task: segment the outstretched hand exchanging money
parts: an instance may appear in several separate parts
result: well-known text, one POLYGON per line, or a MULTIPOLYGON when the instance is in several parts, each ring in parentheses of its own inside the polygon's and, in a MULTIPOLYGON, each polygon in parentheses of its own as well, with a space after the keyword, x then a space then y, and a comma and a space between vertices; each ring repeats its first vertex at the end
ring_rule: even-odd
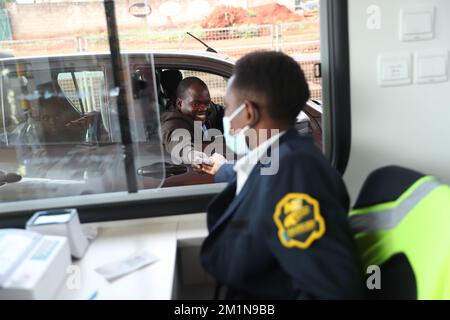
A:
POLYGON ((215 175, 223 164, 227 161, 226 160, 221 154, 215 153, 210 157, 206 158, 202 157, 194 158, 192 162, 192 167, 193 167, 195 171, 204 173, 212 175, 215 175))

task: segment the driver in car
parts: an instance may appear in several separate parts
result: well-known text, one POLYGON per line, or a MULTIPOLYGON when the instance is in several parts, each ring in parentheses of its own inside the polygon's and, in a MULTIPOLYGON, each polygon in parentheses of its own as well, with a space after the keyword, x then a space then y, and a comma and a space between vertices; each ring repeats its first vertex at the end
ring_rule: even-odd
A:
POLYGON ((171 155, 173 162, 177 163, 193 164, 198 161, 208 161, 208 157, 195 147, 198 140, 201 144, 214 141, 214 137, 222 135, 223 129, 222 120, 224 111, 222 107, 212 103, 207 85, 200 79, 196 77, 187 77, 180 82, 177 88, 175 104, 169 107, 169 111, 163 113, 161 117, 162 137, 165 150, 171 155))

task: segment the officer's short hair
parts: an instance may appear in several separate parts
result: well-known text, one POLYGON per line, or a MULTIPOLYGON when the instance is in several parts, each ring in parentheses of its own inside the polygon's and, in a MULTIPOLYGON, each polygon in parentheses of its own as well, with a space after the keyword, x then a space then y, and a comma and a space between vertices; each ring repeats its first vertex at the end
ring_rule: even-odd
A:
POLYGON ((197 77, 191 76, 193 77, 187 77, 180 81, 177 88, 176 95, 177 98, 184 99, 187 89, 193 85, 197 85, 201 87, 207 88, 207 87, 206 83, 199 78, 197 77))
POLYGON ((273 118, 284 122, 295 123, 297 116, 304 107, 310 96, 309 88, 303 72, 298 63, 293 59, 284 53, 272 51, 258 51, 246 55, 238 60, 234 68, 234 79, 232 87, 238 90, 242 98, 262 103, 268 108, 268 114, 273 118))

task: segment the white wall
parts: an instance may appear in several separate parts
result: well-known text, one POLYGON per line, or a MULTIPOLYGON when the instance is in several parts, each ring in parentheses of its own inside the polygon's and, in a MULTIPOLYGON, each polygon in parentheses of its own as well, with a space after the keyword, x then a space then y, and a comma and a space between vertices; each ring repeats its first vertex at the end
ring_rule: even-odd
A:
POLYGON ((377 85, 377 57, 380 53, 411 52, 431 48, 450 50, 450 0, 349 0, 350 60, 351 72, 352 138, 351 154, 345 177, 353 202, 364 180, 371 171, 381 166, 392 164, 398 164, 438 176, 443 181, 450 182, 450 82, 423 85, 415 84, 397 87, 381 88, 377 85), (436 8, 435 36, 433 40, 413 42, 401 42, 398 37, 400 8, 416 4, 434 4, 436 8), (379 6, 381 14, 380 30, 369 30, 367 26, 368 15, 365 10, 371 5, 379 6))

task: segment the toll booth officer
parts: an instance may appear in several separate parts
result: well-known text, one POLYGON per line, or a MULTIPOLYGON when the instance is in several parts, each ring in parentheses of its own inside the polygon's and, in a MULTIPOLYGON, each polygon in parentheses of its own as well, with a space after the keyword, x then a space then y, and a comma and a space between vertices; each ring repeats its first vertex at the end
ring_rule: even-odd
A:
MULTIPOLYGON (((226 288, 226 298, 233 299, 344 299, 361 297, 363 281, 360 264, 347 222, 349 199, 343 180, 309 138, 300 136, 294 128, 296 118, 309 97, 309 89, 303 73, 298 64, 285 54, 277 52, 256 52, 245 56, 236 63, 234 74, 228 84, 225 101, 224 135, 228 146, 238 154, 246 154, 233 167, 234 174, 225 190, 214 199, 207 209, 207 222, 209 233, 201 248, 201 262, 205 269, 221 284, 226 288), (259 133, 263 130, 278 129, 281 133, 259 138, 252 142, 248 135, 252 129, 259 133), (278 160, 279 165, 276 174, 261 175, 262 170, 278 160), (265 149, 272 162, 263 164, 259 156, 265 149)), ((218 170, 229 170, 228 164, 218 170)))

